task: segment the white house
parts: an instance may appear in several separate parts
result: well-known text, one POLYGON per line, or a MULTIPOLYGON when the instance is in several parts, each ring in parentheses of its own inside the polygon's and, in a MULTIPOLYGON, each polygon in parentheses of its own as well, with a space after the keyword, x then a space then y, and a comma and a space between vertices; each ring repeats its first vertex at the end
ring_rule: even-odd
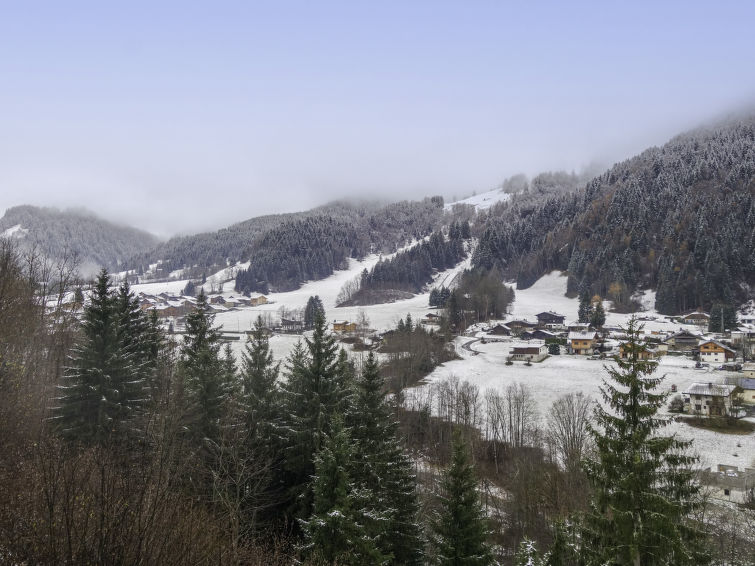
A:
POLYGON ((687 412, 704 416, 720 416, 729 415, 732 404, 731 395, 735 388, 734 385, 695 382, 686 389, 683 393, 684 406, 687 412))
POLYGON ((548 350, 545 344, 538 345, 526 346, 519 346, 515 347, 511 350, 510 359, 513 361, 524 361, 539 362, 546 358, 548 354, 548 350))

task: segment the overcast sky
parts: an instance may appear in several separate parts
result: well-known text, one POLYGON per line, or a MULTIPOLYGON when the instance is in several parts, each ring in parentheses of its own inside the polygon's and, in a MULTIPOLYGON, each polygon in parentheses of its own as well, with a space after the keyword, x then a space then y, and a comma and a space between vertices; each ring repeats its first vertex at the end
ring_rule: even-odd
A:
POLYGON ((665 141, 672 135, 755 100, 755 2, 505 2, 358 2, 75 2, 4 2, 0 8, 0 210, 22 203, 85 207, 163 235, 194 232, 265 213, 303 209, 343 195, 411 198, 432 194, 463 195, 490 189, 511 174, 561 168, 578 170, 594 161, 609 163, 665 141))

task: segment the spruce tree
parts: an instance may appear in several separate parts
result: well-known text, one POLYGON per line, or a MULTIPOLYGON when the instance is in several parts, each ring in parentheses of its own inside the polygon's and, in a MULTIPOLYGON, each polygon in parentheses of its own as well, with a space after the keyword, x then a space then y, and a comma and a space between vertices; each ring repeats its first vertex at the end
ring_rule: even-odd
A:
POLYGON ((698 488, 694 481, 691 467, 697 459, 684 454, 691 442, 680 441, 673 436, 662 436, 659 431, 671 421, 656 414, 664 404, 668 394, 656 391, 664 377, 652 377, 656 362, 641 360, 645 347, 639 340, 642 327, 632 318, 626 328, 628 360, 615 359, 619 368, 607 368, 610 380, 604 380, 601 390, 606 407, 598 406, 595 416, 596 424, 590 428, 597 449, 595 458, 587 461, 586 471, 595 488, 595 494, 585 519, 582 548, 587 564, 647 565, 674 564, 704 564, 708 561, 702 547, 702 534, 691 524, 689 515, 699 506, 698 488))
POLYGON ((386 401, 384 383, 374 354, 370 352, 364 366, 361 377, 356 384, 356 393, 349 421, 352 425, 352 435, 357 449, 354 460, 353 475, 355 483, 362 488, 362 493, 370 494, 371 499, 366 505, 376 510, 381 520, 368 522, 367 527, 377 538, 378 544, 384 554, 391 554, 395 564, 421 564, 423 557, 422 530, 418 522, 418 505, 416 489, 416 481, 409 458, 405 455, 398 438, 398 426, 386 401))
POLYGON ((332 415, 338 411, 346 394, 340 387, 342 381, 339 371, 337 348, 335 338, 327 334, 324 314, 317 313, 312 338, 305 338, 305 346, 298 345, 291 354, 287 368, 288 379, 282 387, 284 406, 283 425, 280 432, 285 436, 284 464, 286 472, 286 483, 298 516, 307 516, 311 508, 310 479, 314 470, 314 456, 322 446, 324 436, 328 433, 332 415))
POLYGON ((442 479, 441 511, 433 526, 436 537, 437 556, 439 564, 456 566, 469 565, 481 566, 493 563, 493 556, 487 542, 487 523, 479 501, 475 473, 466 448, 457 429, 454 434, 452 463, 442 479))
POLYGON ((382 554, 365 525, 367 519, 374 520, 375 511, 361 507, 361 503, 370 498, 359 493, 359 489, 353 484, 349 473, 356 450, 339 415, 335 415, 332 421, 332 430, 324 439, 322 447, 316 455, 312 482, 313 500, 313 514, 309 519, 301 521, 307 543, 303 549, 316 560, 325 563, 377 565, 388 563, 388 557, 382 554))
POLYGON ((216 442, 220 435, 220 423, 226 412, 229 394, 226 376, 227 367, 223 364, 220 354, 220 331, 213 327, 214 317, 210 312, 203 290, 198 297, 196 309, 186 317, 186 333, 181 350, 180 372, 183 378, 186 401, 185 424, 190 435, 197 441, 201 442, 205 440, 216 442))
POLYGON ((129 333, 138 331, 126 325, 127 314, 119 312, 117 301, 110 288, 110 281, 107 271, 103 269, 99 274, 92 291, 90 303, 84 309, 80 342, 74 349, 70 366, 65 371, 64 384, 58 387, 59 396, 53 412, 53 422, 64 437, 85 442, 103 442, 126 438, 132 434, 141 407, 144 403, 144 396, 140 350, 137 345, 141 337, 129 333))
POLYGON ((596 328, 601 328, 604 326, 606 319, 606 315, 603 307, 602 300, 598 299, 593 302, 593 303, 591 312, 589 316, 589 321, 590 325, 596 328))
POLYGON ((278 416, 277 401, 279 394, 277 383, 280 364, 274 363, 273 356, 261 317, 258 317, 253 331, 249 336, 242 356, 240 377, 242 386, 241 399, 244 420, 245 435, 249 443, 270 446, 272 426, 278 416))
POLYGON ((591 316, 592 312, 592 304, 590 300, 588 288, 584 287, 580 290, 579 297, 578 322, 585 324, 590 323, 591 316))

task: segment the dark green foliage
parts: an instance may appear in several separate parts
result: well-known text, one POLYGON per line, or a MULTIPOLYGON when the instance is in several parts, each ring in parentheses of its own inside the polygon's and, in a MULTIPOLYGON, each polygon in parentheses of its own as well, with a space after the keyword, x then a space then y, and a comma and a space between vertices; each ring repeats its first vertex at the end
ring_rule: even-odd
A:
POLYGON ((429 302, 429 306, 442 308, 445 307, 447 302, 450 297, 451 293, 450 289, 444 287, 438 288, 433 288, 430 293, 429 302))
POLYGON ((735 119, 678 136, 662 147, 651 149, 610 169, 573 194, 551 196, 528 205, 515 198, 501 210, 493 209, 472 263, 476 266, 500 265, 507 277, 516 277, 520 288, 526 288, 551 269, 569 270, 568 291, 575 292, 583 281, 591 292, 605 296, 612 283, 630 293, 638 288, 656 288, 656 309, 665 314, 676 314, 701 306, 706 309, 714 302, 730 303, 746 298, 743 284, 751 286, 755 283, 755 116, 735 119))
POLYGON ((736 309, 733 305, 717 303, 712 306, 710 313, 710 315, 708 331, 722 333, 728 330, 735 329, 737 326, 737 318, 736 309))
POLYGON ((452 461, 442 480, 441 511, 433 526, 436 537, 436 548, 438 564, 457 566, 494 564, 491 550, 487 543, 487 522, 481 507, 477 491, 477 482, 472 464, 466 447, 461 439, 461 435, 455 430, 452 461))
POLYGON ((191 280, 189 280, 185 286, 183 290, 183 295, 188 296, 194 296, 196 291, 196 287, 195 283, 191 280))
POLYGON ((593 307, 588 289, 584 286, 579 294, 578 322, 581 323, 586 324, 590 323, 593 307))
POLYGON ((397 247, 413 238, 424 236, 439 224, 443 211, 428 199, 419 202, 404 202, 383 206, 336 203, 303 213, 282 216, 272 225, 256 233, 255 239, 242 239, 248 243, 239 248, 239 240, 228 237, 222 253, 215 250, 216 260, 225 263, 226 258, 250 258, 250 267, 237 275, 235 290, 242 292, 256 291, 267 292, 268 286, 277 290, 292 290, 308 279, 322 279, 343 266, 349 257, 360 258, 372 251, 394 252, 397 247))
POLYGON ((356 449, 352 442, 340 416, 333 416, 331 433, 324 437, 324 442, 315 459, 312 486, 314 503, 312 516, 307 520, 301 522, 307 543, 303 549, 315 560, 327 563, 377 565, 387 563, 387 556, 382 554, 366 526, 367 522, 381 521, 378 513, 361 505, 366 498, 360 494, 361 489, 353 484, 349 473, 356 449))
POLYGON ((671 564, 707 564, 702 536, 690 522, 690 514, 701 504, 692 468, 696 458, 684 454, 690 443, 659 434, 661 428, 670 423, 669 419, 658 417, 657 412, 664 405, 667 394, 655 392, 663 378, 651 376, 656 368, 656 362, 639 360, 639 355, 646 347, 639 342, 641 329, 632 318, 626 330, 628 340, 625 347, 629 354, 629 360, 617 359, 618 369, 607 368, 610 380, 604 380, 601 390, 607 408, 598 407, 595 414, 596 424, 590 428, 597 449, 595 458, 587 460, 586 471, 596 491, 590 508, 585 518, 582 550, 588 564, 650 565, 671 564))
POLYGON ((432 234, 429 239, 420 243, 390 259, 378 262, 368 274, 360 277, 360 289, 351 299, 356 300, 370 292, 381 290, 399 290, 419 293, 425 285, 431 282, 434 273, 453 267, 465 257, 463 231, 457 223, 452 222, 447 239, 440 230, 432 234))
POLYGON ((304 324, 307 329, 313 328, 317 316, 325 316, 325 311, 324 306, 319 296, 315 295, 316 296, 310 296, 307 302, 304 312, 304 324))
POLYGON ((220 436, 221 419, 225 416, 228 406, 231 385, 228 380, 229 364, 223 361, 220 354, 220 331, 213 327, 214 317, 210 312, 204 293, 200 292, 195 310, 186 317, 186 333, 182 347, 179 371, 184 383, 185 401, 185 425, 190 435, 195 441, 200 443, 206 440, 217 442, 220 436))
POLYGON ((552 343, 548 345, 548 351, 549 355, 560 355, 560 348, 559 344, 555 343, 552 343))
POLYGON ((422 564, 423 548, 421 527, 418 523, 418 506, 415 480, 410 461, 403 451, 399 442, 396 422, 390 407, 386 402, 384 385, 375 356, 370 352, 364 366, 361 377, 356 383, 356 394, 348 420, 350 424, 355 447, 352 469, 353 481, 365 498, 362 505, 373 510, 381 520, 369 519, 365 524, 368 533, 373 534, 382 553, 393 557, 393 564, 422 564))
POLYGON ((605 323, 606 319, 606 315, 603 307, 602 300, 597 300, 594 304, 590 316, 589 321, 590 325, 596 328, 601 328, 605 323))
POLYGON ((110 440, 132 438, 139 435, 139 417, 148 400, 146 381, 149 371, 148 349, 146 341, 146 321, 128 287, 124 286, 116 297, 110 289, 107 271, 101 270, 92 292, 90 304, 85 308, 81 329, 82 337, 73 354, 70 367, 66 369, 63 385, 58 387, 60 396, 53 412, 53 421, 58 430, 67 438, 84 442, 104 442, 110 440))
POLYGON ((279 418, 279 409, 278 404, 279 390, 276 382, 278 377, 280 364, 274 363, 273 356, 261 317, 257 318, 254 330, 248 339, 242 358, 240 375, 242 388, 241 399, 246 429, 245 436, 250 443, 271 446, 272 426, 279 418))
POLYGON ((327 334, 324 316, 316 316, 312 339, 305 337, 305 347, 299 343, 290 357, 287 368, 288 379, 282 387, 284 405, 282 433, 286 447, 284 455, 285 481, 297 515, 301 517, 308 516, 311 509, 310 479, 314 471, 314 456, 322 446, 324 437, 329 431, 332 416, 343 408, 346 392, 341 389, 342 378, 339 374, 338 349, 334 337, 327 334))

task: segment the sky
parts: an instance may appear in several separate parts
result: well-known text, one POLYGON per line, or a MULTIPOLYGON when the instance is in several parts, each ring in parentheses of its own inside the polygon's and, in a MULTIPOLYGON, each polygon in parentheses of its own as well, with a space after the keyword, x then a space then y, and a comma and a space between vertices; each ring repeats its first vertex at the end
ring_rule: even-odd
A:
POLYGON ((0 2, 0 212, 17 204, 86 207, 107 217, 166 236, 215 228, 262 214, 300 210, 344 196, 396 199, 441 194, 449 198, 489 190, 511 175, 561 169, 578 171, 595 163, 608 165, 666 141, 675 134, 755 102, 755 2, 576 2, 463 1, 455 2, 290 2, 139 2, 0 2))

